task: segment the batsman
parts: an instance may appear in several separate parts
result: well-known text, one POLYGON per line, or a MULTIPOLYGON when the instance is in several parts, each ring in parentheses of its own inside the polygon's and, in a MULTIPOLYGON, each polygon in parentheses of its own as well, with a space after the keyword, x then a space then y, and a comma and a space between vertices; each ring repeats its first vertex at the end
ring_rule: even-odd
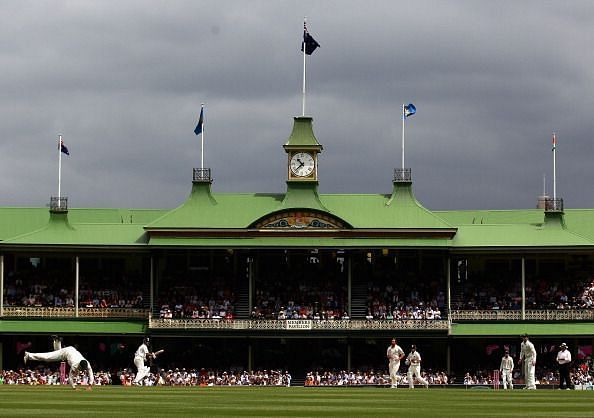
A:
POLYGON ((138 348, 135 353, 134 358, 134 365, 136 366, 137 370, 136 376, 132 384, 136 386, 142 386, 143 379, 150 373, 150 367, 144 364, 146 360, 157 358, 155 357, 160 354, 165 350, 160 350, 156 352, 150 352, 148 347, 150 343, 150 337, 144 337, 142 344, 138 348))

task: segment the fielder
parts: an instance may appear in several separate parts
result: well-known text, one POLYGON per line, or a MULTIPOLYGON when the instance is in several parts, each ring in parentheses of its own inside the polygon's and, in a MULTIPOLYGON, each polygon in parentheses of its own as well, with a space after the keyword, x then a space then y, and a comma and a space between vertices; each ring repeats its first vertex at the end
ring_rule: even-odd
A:
POLYGON ((55 362, 66 361, 70 367, 69 378, 69 382, 73 389, 77 390, 75 380, 75 378, 79 372, 86 372, 88 376, 88 383, 87 390, 91 390, 94 383, 94 375, 91 367, 89 363, 76 348, 69 346, 62 349, 61 338, 52 335, 54 351, 42 353, 35 353, 25 352, 24 361, 26 365, 28 361, 55 362))
POLYGON ((387 357, 389 361, 389 371, 391 382, 391 388, 397 388, 398 383, 400 379, 398 375, 398 371, 400 366, 401 359, 405 357, 405 354, 401 347, 397 345, 397 341, 394 337, 391 341, 391 345, 387 349, 387 357))
POLYGON ((417 380, 427 388, 428 388, 428 382, 421 376, 420 367, 421 362, 421 358, 420 354, 416 350, 416 346, 412 344, 411 350, 405 362, 409 367, 407 375, 409 383, 409 388, 414 388, 414 377, 416 376, 417 380))
POLYGON ((523 334, 522 337, 523 340, 521 344, 520 356, 519 363, 523 365, 524 372, 526 384, 526 389, 534 390, 536 389, 535 380, 535 367, 537 354, 534 345, 530 342, 527 334, 523 334))
POLYGON ((513 359, 509 354, 509 350, 505 349, 505 354, 502 358, 500 366, 500 370, 502 378, 503 384, 503 388, 506 389, 508 388, 513 389, 513 373, 514 363, 513 359))

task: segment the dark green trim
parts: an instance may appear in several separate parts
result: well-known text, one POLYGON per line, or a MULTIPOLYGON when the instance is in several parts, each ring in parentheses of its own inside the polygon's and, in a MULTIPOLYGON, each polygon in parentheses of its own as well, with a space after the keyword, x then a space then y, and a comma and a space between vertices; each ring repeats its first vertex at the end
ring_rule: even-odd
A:
POLYGON ((7 334, 79 334, 145 334, 148 329, 148 323, 144 321, 140 322, 127 321, 95 320, 54 320, 22 319, 14 320, 8 319, 4 319, 0 321, 0 333, 7 334))
POLYGON ((521 334, 526 333, 531 336, 581 336, 594 337, 594 323, 590 322, 584 322, 578 323, 574 322, 568 323, 562 323, 559 322, 555 323, 476 323, 452 324, 450 334, 452 336, 475 336, 479 337, 486 336, 517 336, 519 340, 521 334))

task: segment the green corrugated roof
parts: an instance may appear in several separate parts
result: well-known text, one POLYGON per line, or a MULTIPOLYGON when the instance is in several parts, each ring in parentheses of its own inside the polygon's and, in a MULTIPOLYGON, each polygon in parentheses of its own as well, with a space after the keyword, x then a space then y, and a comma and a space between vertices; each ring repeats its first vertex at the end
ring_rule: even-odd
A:
POLYGON ((527 248, 584 247, 594 248, 594 209, 566 209, 562 224, 558 219, 559 215, 546 214, 541 210, 461 211, 428 211, 415 198, 409 183, 395 183, 392 194, 318 194, 310 188, 306 199, 296 197, 290 202, 284 200, 286 194, 242 193, 211 193, 209 183, 195 183, 186 202, 174 210, 134 209, 70 209, 67 215, 68 223, 57 216, 50 220, 48 208, 0 208, 0 245, 38 245, 141 246, 147 244, 145 225, 150 229, 237 230, 244 229, 266 216, 296 207, 325 208, 330 215, 339 218, 354 229, 381 230, 429 229, 456 232, 453 239, 431 238, 410 239, 399 237, 387 239, 350 238, 337 243, 341 238, 311 238, 305 233, 300 241, 290 237, 279 238, 275 241, 265 238, 233 239, 227 240, 201 238, 197 239, 161 238, 157 241, 151 240, 151 244, 162 245, 206 245, 209 241, 213 246, 228 245, 261 247, 270 245, 346 247, 377 246, 451 246, 455 248, 484 248, 523 247, 527 248), (321 207, 312 204, 312 196, 320 201, 321 207))
POLYGON ((531 336, 586 336, 591 337, 594 333, 594 323, 577 323, 574 322, 570 323, 474 323, 452 324, 451 328, 450 335, 455 336, 517 336, 519 341, 519 336, 525 333, 531 336))
POLYGON ((321 195, 321 199, 325 206, 336 215, 344 219, 356 228, 376 228, 380 229, 403 228, 432 229, 450 229, 455 228, 442 218, 423 207, 416 199, 410 183, 394 183, 393 195, 321 195))
POLYGON ((314 134, 312 124, 313 119, 310 117, 301 116, 303 117, 295 117, 292 132, 284 147, 313 148, 322 149, 322 148, 314 134))
POLYGON ((293 208, 302 209, 313 209, 324 211, 345 221, 354 228, 367 228, 392 229, 396 228, 439 229, 450 229, 455 228, 422 206, 415 198, 410 184, 395 184, 393 195, 357 195, 337 194, 333 195, 317 194, 313 184, 289 184, 289 193, 292 197, 286 200, 284 194, 221 194, 211 193, 209 183, 197 183, 193 185, 191 194, 183 205, 165 214, 148 225, 147 229, 186 228, 198 229, 203 228, 247 228, 257 220, 269 214, 293 208))
MULTIPOLYGON (((68 220, 71 225, 83 223, 92 224, 131 224, 143 226, 160 216, 169 210, 159 209, 123 209, 101 208, 73 208, 68 210, 68 220)), ((0 241, 38 230, 46 226, 50 218, 50 213, 49 208, 43 207, 34 208, 12 207, 0 207, 0 241)))
POLYGON ((69 221, 68 214, 64 213, 52 213, 47 223, 39 229, 4 240, 1 244, 8 245, 109 245, 125 246, 146 244, 147 238, 142 224, 122 224, 94 223, 90 224, 82 223, 74 224, 69 221))

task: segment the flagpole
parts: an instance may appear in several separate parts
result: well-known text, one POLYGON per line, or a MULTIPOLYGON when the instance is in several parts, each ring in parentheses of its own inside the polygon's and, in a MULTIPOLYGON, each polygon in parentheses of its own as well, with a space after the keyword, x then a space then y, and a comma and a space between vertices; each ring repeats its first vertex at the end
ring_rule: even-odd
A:
POLYGON ((204 104, 205 103, 201 103, 201 113, 203 116, 202 124, 201 137, 201 169, 205 168, 204 167, 204 142, 205 120, 205 116, 203 112, 204 104))
POLYGON ((402 169, 406 168, 405 167, 405 139, 405 104, 403 104, 402 107, 402 139, 401 150, 402 154, 401 158, 402 164, 402 169))
POLYGON ((305 116, 305 112, 306 90, 306 47, 305 43, 306 21, 306 17, 304 17, 304 26, 303 49, 303 70, 302 91, 302 116, 305 116))
POLYGON ((556 142, 557 144, 556 138, 556 134, 557 133, 553 132, 553 198, 555 202, 556 196, 556 142))
POLYGON ((58 153, 59 155, 58 185, 58 208, 60 208, 61 204, 61 162, 62 156, 61 158, 62 151, 61 153, 62 143, 62 135, 59 135, 58 153))

